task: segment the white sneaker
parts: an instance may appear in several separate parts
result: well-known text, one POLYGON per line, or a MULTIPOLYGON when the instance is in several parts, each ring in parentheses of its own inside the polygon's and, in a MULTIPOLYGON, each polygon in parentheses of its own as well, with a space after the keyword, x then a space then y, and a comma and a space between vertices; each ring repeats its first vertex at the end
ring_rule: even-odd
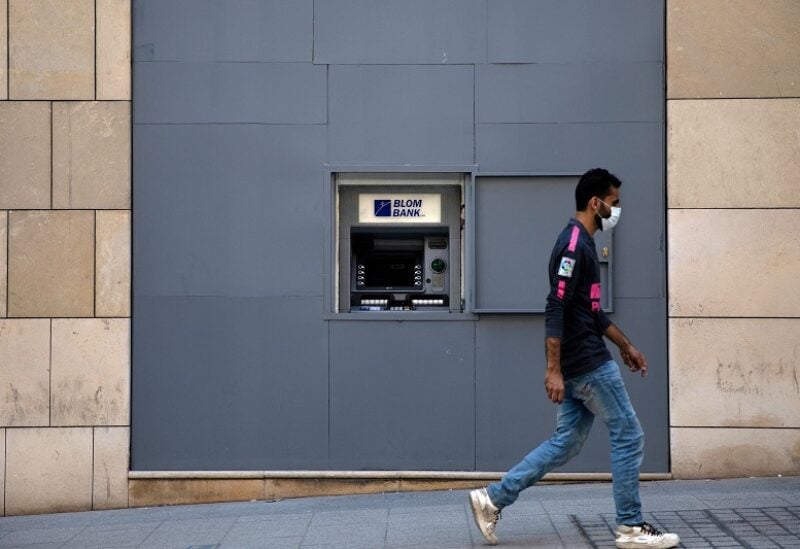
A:
POLYGON ((680 543, 680 539, 678 535, 673 533, 662 533, 650 524, 646 522, 638 526, 631 526, 619 525, 616 530, 616 547, 619 549, 632 549, 643 548, 666 549, 674 547, 680 543))
POLYGON ((494 506, 489 497, 486 488, 470 491, 469 497, 475 522, 478 528, 486 540, 491 545, 496 545, 498 541, 495 535, 495 531, 497 522, 500 517, 500 510, 494 506))

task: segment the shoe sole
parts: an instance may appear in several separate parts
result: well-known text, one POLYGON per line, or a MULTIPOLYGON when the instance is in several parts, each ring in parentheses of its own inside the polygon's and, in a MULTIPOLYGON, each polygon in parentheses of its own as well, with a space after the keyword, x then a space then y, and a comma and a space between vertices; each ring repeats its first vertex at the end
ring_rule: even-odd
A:
POLYGON ((480 505, 478 501, 473 497, 473 493, 469 492, 469 498, 471 507, 473 514, 473 518, 478 529, 481 533, 489 545, 497 545, 497 541, 494 541, 489 538, 483 528, 478 518, 480 511, 480 505))
POLYGON ((669 543, 665 545, 647 545, 639 543, 631 542, 617 542, 615 546, 619 549, 638 549, 642 548, 649 549, 668 549, 673 548, 680 544, 680 539, 679 541, 673 543, 669 543))

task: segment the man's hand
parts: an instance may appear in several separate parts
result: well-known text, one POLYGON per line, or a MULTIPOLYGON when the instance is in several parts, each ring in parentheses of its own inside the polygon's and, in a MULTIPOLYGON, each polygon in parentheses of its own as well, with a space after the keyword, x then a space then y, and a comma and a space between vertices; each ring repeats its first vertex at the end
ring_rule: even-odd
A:
POLYGON ((544 383, 547 394, 551 401, 557 404, 562 404, 564 397, 564 382, 562 373, 558 370, 551 368, 547 368, 544 383))
POLYGON ((642 377, 646 377, 648 368, 647 362, 645 356, 637 349, 633 345, 621 330, 617 326, 611 323, 604 334, 607 337, 619 347, 621 355, 625 364, 631 372, 641 372, 642 377))
POLYGON ((620 349, 624 362, 631 372, 641 372, 641 377, 646 377, 648 368, 647 361, 643 354, 631 344, 624 349, 620 349))

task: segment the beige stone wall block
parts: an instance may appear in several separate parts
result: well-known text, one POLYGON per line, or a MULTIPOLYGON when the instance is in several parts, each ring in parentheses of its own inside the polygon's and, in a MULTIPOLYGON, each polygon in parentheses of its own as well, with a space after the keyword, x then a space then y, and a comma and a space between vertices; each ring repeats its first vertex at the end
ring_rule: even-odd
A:
POLYGON ((800 475, 800 430, 793 429, 681 428, 671 428, 671 459, 673 477, 681 479, 716 478, 758 476, 773 476, 777 475, 794 476, 800 475))
POLYGON ((97 16, 97 100, 131 100, 131 94, 131 7, 130 0, 96 0, 97 16))
POLYGON ((800 427, 800 319, 670 319, 670 410, 672 426, 800 427))
POLYGON ((96 317, 125 317, 130 316, 131 265, 131 211, 97 211, 96 275, 96 317))
POLYGON ((800 97, 800 68, 790 69, 781 71, 780 73, 776 75, 776 80, 778 81, 778 85, 782 91, 783 95, 787 97, 800 97))
POLYGON ((14 211, 9 213, 9 281, 8 315, 27 317, 89 317, 93 315, 94 303, 94 212, 82 211, 14 211))
POLYGON ((106 101, 102 102, 62 102, 53 104, 53 208, 124 209, 130 208, 131 152, 131 111, 129 102, 106 101))
POLYGON ((265 492, 264 497, 269 500, 275 499, 317 496, 348 495, 369 494, 400 491, 400 479, 360 479, 310 478, 267 478, 265 484, 265 492))
POLYGON ((797 96, 797 81, 791 86, 792 77, 800 68, 800 2, 792 0, 667 0, 667 77, 669 98, 768 97, 797 96))
POLYGON ((126 427, 96 427, 94 436, 93 509, 111 509, 128 507, 128 482, 130 429, 126 427))
POLYGON ((11 99, 64 99, 85 100, 94 99, 94 51, 95 47, 94 24, 95 20, 94 0, 9 0, 9 78, 11 99))
POLYGON ((5 516, 5 468, 5 450, 6 446, 5 441, 5 429, 0 428, 0 452, 0 516, 5 516))
POLYGON ((7 265, 7 236, 8 212, 0 211, 0 317, 7 317, 7 274, 8 270, 7 265))
POLYGON ((399 491, 404 492, 414 491, 463 490, 473 489, 485 487, 488 483, 485 479, 465 480, 435 480, 413 479, 400 479, 399 491))
POLYGON ((46 319, 1 319, 0 324, 0 426, 45 426, 49 425, 50 349, 50 321, 46 319))
POLYGON ((14 515, 91 510, 92 493, 92 428, 24 428, 20 429, 8 429, 6 433, 6 515, 14 515))
POLYGON ((793 291, 797 286, 797 274, 800 270, 800 209, 766 210, 697 210, 668 210, 669 272, 669 316, 705 317, 796 317, 800 307, 800 292, 793 291))
POLYGON ((130 507, 139 507, 161 505, 168 505, 189 504, 255 500, 264 498, 264 479, 137 479, 129 481, 130 507))
POLYGON ((7 6, 7 0, 0 0, 0 100, 8 99, 7 62, 8 49, 7 47, 8 43, 7 6))
POLYGON ((126 319, 54 319, 52 329, 51 419, 52 425, 93 425, 124 426, 129 424, 130 380, 130 321, 126 319))
POLYGON ((0 208, 11 209, 26 209, 49 208, 51 199, 51 105, 47 102, 12 101, 14 102, 0 102, 0 208))
POLYGON ((668 171, 668 205, 672 208, 769 207, 799 207, 800 202, 800 137, 797 133, 800 122, 800 99, 764 99, 760 100, 668 101, 667 167, 668 171))

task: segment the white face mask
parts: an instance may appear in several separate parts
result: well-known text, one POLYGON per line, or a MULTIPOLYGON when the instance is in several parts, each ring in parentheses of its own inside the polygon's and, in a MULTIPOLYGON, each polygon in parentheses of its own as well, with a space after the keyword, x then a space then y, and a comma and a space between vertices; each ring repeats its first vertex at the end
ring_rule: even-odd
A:
POLYGON ((614 228, 617 224, 621 216, 621 208, 608 205, 608 204, 601 200, 599 201, 609 207, 611 211, 611 215, 607 218, 601 217, 601 230, 605 231, 614 228))

